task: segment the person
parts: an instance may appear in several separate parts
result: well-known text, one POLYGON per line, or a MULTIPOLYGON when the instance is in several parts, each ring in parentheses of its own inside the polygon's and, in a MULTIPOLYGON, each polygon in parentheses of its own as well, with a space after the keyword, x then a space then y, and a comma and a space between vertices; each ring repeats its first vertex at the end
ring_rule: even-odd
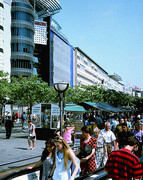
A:
POLYGON ((106 162, 108 156, 107 153, 107 149, 105 139, 99 134, 100 132, 100 130, 97 126, 94 130, 94 135, 91 136, 94 137, 97 139, 97 147, 95 152, 95 156, 96 168, 98 168, 104 166, 106 162))
POLYGON ((25 131, 25 127, 26 115, 24 111, 21 117, 22 123, 22 129, 24 133, 25 131))
POLYGON ((139 159, 142 155, 142 147, 143 137, 143 133, 142 126, 140 123, 136 125, 136 129, 133 131, 133 135, 138 139, 140 143, 138 149, 135 153, 135 155, 139 157, 139 159))
POLYGON ((118 116, 115 116, 115 120, 113 117, 112 122, 112 123, 110 127, 110 128, 113 133, 115 133, 116 127, 119 123, 119 121, 117 120, 119 120, 118 116))
POLYGON ((84 124, 85 125, 89 126, 89 116, 85 119, 84 124))
POLYGON ((97 114, 96 119, 97 126, 98 128, 102 128, 103 124, 103 121, 101 117, 97 114))
POLYGON ((76 157, 73 151, 63 138, 64 137, 58 136, 57 136, 53 138, 56 149, 55 154, 56 161, 55 162, 56 164, 53 176, 53 180, 74 180, 74 178, 76 175, 79 169, 79 166, 77 162, 76 157), (71 165, 74 164, 75 169, 74 167, 73 173, 71 173, 71 165))
POLYGON ((143 125, 140 120, 140 117, 137 117, 136 121, 132 123, 134 124, 132 125, 134 130, 135 128, 136 130, 136 127, 139 123, 141 125, 141 129, 143 129, 143 125))
POLYGON ((15 113, 13 111, 12 118, 13 124, 15 121, 15 113))
POLYGON ((96 169, 95 156, 95 151, 97 147, 97 139, 93 137, 90 136, 90 134, 91 130, 90 130, 89 126, 83 126, 81 129, 83 138, 80 141, 80 149, 85 146, 88 145, 92 147, 92 150, 91 155, 90 153, 87 157, 83 158, 80 159, 81 175, 85 175, 87 173, 94 171, 96 169))
POLYGON ((72 144, 72 138, 71 140, 72 136, 73 135, 71 135, 73 130, 76 128, 74 126, 70 127, 70 125, 68 122, 65 126, 65 128, 63 130, 63 137, 66 142, 70 145, 72 144))
POLYGON ((119 149, 126 147, 124 146, 127 145, 127 140, 131 135, 130 131, 128 131, 127 124, 128 123, 122 123, 122 131, 118 133, 117 140, 117 148, 119 145, 119 149))
POLYGON ((115 136, 117 137, 119 132, 123 131, 122 130, 122 123, 124 123, 124 119, 121 117, 119 121, 119 123, 116 127, 115 132, 115 136))
POLYGON ((107 162, 105 166, 105 170, 108 174, 108 177, 111 178, 113 179, 111 180, 131 180, 132 178, 135 180, 139 180, 139 178, 143 177, 143 169, 141 165, 141 163, 138 157, 132 153, 132 151, 136 151, 138 148, 139 141, 134 137, 132 136, 130 137, 129 137, 127 141, 127 145, 126 147, 121 149, 117 149, 111 152, 111 153, 108 158, 107 162))
POLYGON ((100 136, 101 134, 104 138, 106 143, 108 156, 109 156, 110 152, 111 154, 112 148, 112 142, 114 146, 114 149, 116 149, 116 140, 115 142, 116 138, 114 134, 110 129, 110 123, 109 122, 105 122, 105 128, 100 131, 100 136))
POLYGON ((12 129, 14 126, 13 122, 10 118, 10 116, 6 117, 9 119, 6 119, 5 125, 6 133, 6 139, 10 139, 11 135, 12 129))
POLYGON ((43 165, 41 178, 39 179, 44 180, 48 180, 52 179, 52 177, 55 167, 53 165, 55 161, 55 146, 54 142, 52 138, 51 138, 45 142, 45 146, 46 145, 42 153, 41 159, 33 166, 32 167, 28 167, 28 169, 32 169, 37 167, 41 165, 43 165))
POLYGON ((29 146, 28 150, 35 150, 35 145, 36 135, 35 130, 35 126, 32 122, 31 120, 28 121, 29 125, 29 129, 28 142, 29 146), (31 147, 31 142, 32 140, 33 147, 31 147))

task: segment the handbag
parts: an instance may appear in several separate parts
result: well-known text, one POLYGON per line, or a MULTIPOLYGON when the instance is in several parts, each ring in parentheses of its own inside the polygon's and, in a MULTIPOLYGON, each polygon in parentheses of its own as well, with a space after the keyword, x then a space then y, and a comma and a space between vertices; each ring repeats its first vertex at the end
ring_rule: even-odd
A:
POLYGON ((88 145, 84 145, 86 146, 81 147, 81 149, 78 155, 76 156, 80 159, 85 158, 86 157, 92 153, 92 147, 88 145))

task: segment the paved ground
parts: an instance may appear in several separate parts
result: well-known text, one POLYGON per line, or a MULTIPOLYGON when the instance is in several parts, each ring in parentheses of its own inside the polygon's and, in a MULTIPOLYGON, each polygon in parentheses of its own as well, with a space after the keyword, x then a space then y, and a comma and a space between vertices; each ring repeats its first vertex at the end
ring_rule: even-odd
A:
MULTIPOLYGON (((20 165, 21 166, 26 166, 24 165, 29 164, 37 161, 41 158, 39 157, 30 159, 25 161, 21 161, 17 163, 11 163, 12 162, 18 160, 28 159, 28 158, 36 156, 40 156, 45 146, 45 140, 36 140, 35 146, 35 150, 28 150, 28 143, 27 139, 28 135, 28 128, 27 126, 26 131, 27 132, 23 133, 21 128, 21 124, 17 123, 19 124, 15 124, 13 129, 12 132, 11 137, 10 139, 6 139, 6 135, 5 128, 0 126, 0 177, 4 176, 5 175, 10 172, 19 170, 20 165), (9 163, 10 164, 4 165, 7 163, 9 163)), ((76 139, 76 144, 79 144, 79 139, 76 139)))
POLYGON ((15 168, 19 166, 23 166, 25 164, 31 163, 36 161, 40 159, 40 157, 39 157, 36 159, 31 159, 26 161, 22 161, 18 163, 13 164, 3 165, 3 163, 9 162, 21 159, 26 159, 30 157, 35 156, 41 155, 41 153, 43 150, 45 146, 45 140, 36 140, 36 146, 35 150, 27 150, 28 146, 27 135, 28 137, 28 128, 24 134, 21 129, 21 124, 15 124, 15 126, 12 131, 12 134, 10 139, 6 139, 5 134, 5 129, 4 127, 0 127, 0 172, 5 170, 8 169, 15 168))

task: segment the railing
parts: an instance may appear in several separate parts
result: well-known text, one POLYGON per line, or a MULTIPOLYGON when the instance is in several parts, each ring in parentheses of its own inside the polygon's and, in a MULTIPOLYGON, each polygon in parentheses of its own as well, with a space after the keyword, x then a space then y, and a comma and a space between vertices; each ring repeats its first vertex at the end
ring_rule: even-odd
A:
MULTIPOLYGON (((15 178, 19 177, 19 178, 28 174, 31 174, 31 177, 34 176, 34 175, 36 171, 39 171, 41 166, 39 166, 39 167, 31 169, 27 169, 21 170, 20 171, 9 174, 1 178, 0 179, 1 180, 11 180, 15 178), (33 172, 34 174, 32 174, 33 172)), ((86 175, 75 178, 75 180, 81 180, 91 177, 92 179, 94 178, 96 180, 103 180, 107 179, 107 173, 104 171, 104 167, 100 167, 102 168, 99 168, 91 173, 86 174, 86 175)), ((39 179, 39 177, 36 178, 39 179)), ((37 176, 36 174, 35 176, 37 176)), ((34 178, 35 180, 35 177, 34 178)))
MULTIPOLYGON (((16 172, 13 172, 7 175, 0 178, 0 180, 10 180, 18 177, 21 178, 23 176, 28 176, 28 175, 35 178, 36 176, 38 180, 39 179, 40 171, 41 166, 38 166, 38 167, 31 169, 23 169, 16 172), (36 171, 37 173, 39 175, 36 175, 36 171)), ((107 174, 104 170, 104 167, 100 167, 102 168, 99 168, 94 171, 83 176, 81 176, 74 179, 76 180, 80 180, 85 179, 91 177, 95 179, 96 180, 105 180, 107 178, 107 174)), ((17 163, 19 162, 28 160, 41 157, 41 153, 40 155, 34 156, 27 158, 22 158, 18 160, 2 163, 1 162, 0 167, 3 166, 10 164, 17 163)), ((78 146, 73 146, 71 148, 74 150, 76 150, 80 147, 78 146)), ((26 180, 26 177, 25 178, 26 180)))

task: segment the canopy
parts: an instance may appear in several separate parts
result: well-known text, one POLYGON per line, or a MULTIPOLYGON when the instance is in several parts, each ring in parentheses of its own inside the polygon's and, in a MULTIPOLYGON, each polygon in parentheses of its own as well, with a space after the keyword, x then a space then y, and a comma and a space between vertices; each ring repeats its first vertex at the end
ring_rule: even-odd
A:
POLYGON ((82 106, 87 110, 93 108, 99 109, 103 111, 110 112, 120 112, 131 111, 125 108, 119 107, 117 107, 111 104, 106 103, 92 102, 83 102, 78 104, 82 106))
POLYGON ((86 111, 83 106, 78 105, 74 104, 70 105, 72 104, 67 104, 65 108, 64 109, 65 111, 76 112, 86 112, 86 111))

